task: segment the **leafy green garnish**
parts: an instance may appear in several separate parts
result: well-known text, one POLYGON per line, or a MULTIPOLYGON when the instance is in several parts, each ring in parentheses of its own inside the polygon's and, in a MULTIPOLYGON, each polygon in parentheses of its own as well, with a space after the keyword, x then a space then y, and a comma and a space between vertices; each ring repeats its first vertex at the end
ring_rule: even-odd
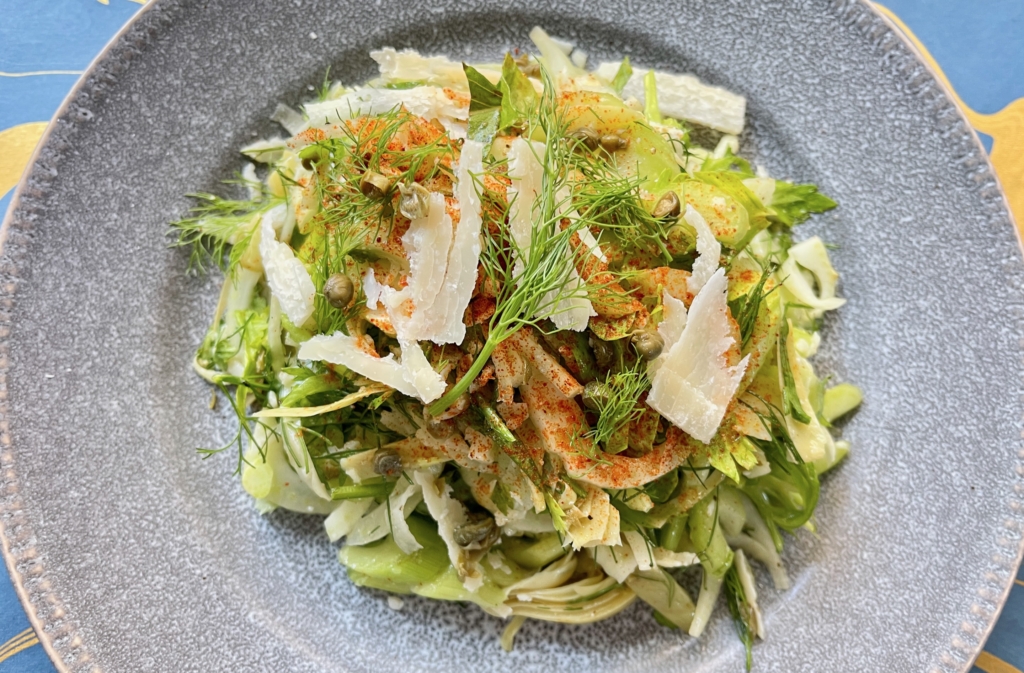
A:
POLYGON ((463 68, 467 78, 471 97, 469 112, 475 112, 500 106, 502 101, 502 91, 494 85, 481 73, 473 67, 463 63, 463 68))
POLYGON ((710 156, 703 162, 700 171, 730 171, 736 173, 744 178, 750 178, 755 176, 748 161, 732 153, 731 149, 726 148, 724 156, 716 158, 710 156))
POLYGON ((473 67, 463 63, 463 68, 467 78, 471 95, 469 111, 468 130, 468 138, 487 144, 492 140, 498 129, 501 111, 502 93, 500 89, 494 85, 481 73, 473 67))
POLYGON ((502 76, 500 82, 501 98, 500 107, 499 128, 507 128, 524 123, 535 115, 539 100, 533 85, 521 70, 510 53, 506 53, 502 68, 502 76))
POLYGON ((819 193, 815 185, 807 184, 795 184, 777 180, 771 203, 770 219, 786 226, 794 226, 807 220, 812 213, 824 212, 837 207, 837 203, 823 194, 819 193))

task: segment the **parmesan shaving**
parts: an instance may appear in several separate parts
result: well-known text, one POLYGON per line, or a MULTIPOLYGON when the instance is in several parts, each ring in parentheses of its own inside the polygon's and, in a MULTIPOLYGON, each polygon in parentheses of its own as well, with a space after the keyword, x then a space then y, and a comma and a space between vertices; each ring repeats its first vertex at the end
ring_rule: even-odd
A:
POLYGON ((380 291, 380 300, 386 308, 400 340, 428 340, 443 326, 446 317, 431 309, 444 288, 446 269, 453 236, 452 221, 446 210, 444 195, 433 191, 429 196, 427 216, 412 220, 408 229, 402 237, 402 243, 408 257, 410 266, 406 287, 399 291, 386 287, 380 291))
POLYGON ((749 355, 734 367, 727 366, 725 354, 734 342, 730 332, 726 299, 727 282, 723 268, 719 269, 704 286, 691 305, 685 326, 679 338, 671 347, 665 360, 652 375, 652 387, 646 403, 687 434, 707 444, 713 438, 745 371, 749 355))
POLYGON ((294 325, 300 326, 310 318, 313 312, 316 289, 308 272, 290 246, 277 240, 276 227, 280 227, 288 215, 284 204, 273 207, 261 218, 259 251, 270 291, 279 301, 283 312, 294 325))
POLYGON ((462 147, 457 172, 456 194, 460 210, 459 222, 455 230, 449 254, 441 292, 436 298, 430 311, 435 317, 436 330, 423 337, 439 344, 459 344, 465 339, 466 328, 463 317, 470 302, 476 281, 479 259, 482 247, 481 231, 482 227, 482 204, 473 177, 483 175, 483 145, 479 141, 467 140, 462 147))
POLYGON ((693 264, 691 275, 687 281, 687 288, 690 293, 696 295, 719 267, 721 252, 721 246, 701 214, 688 203, 683 218, 695 229, 697 237, 696 246, 698 257, 693 264))
POLYGON ((320 360, 344 366, 374 381, 382 383, 403 393, 428 403, 440 397, 446 385, 438 373, 430 366, 417 343, 400 341, 403 358, 400 363, 390 354, 382 358, 372 352, 372 342, 366 343, 368 337, 356 338, 339 332, 332 335, 316 335, 300 345, 298 355, 299 360, 320 360))

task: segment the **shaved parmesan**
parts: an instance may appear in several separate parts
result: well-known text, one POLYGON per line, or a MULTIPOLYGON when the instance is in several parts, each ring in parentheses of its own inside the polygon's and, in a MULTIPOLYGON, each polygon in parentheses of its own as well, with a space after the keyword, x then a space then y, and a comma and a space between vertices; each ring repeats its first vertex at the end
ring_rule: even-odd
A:
POLYGON ((542 191, 542 167, 540 162, 545 153, 545 147, 543 143, 528 141, 520 136, 512 142, 508 151, 508 173, 511 183, 507 190, 509 204, 509 217, 510 233, 517 250, 517 254, 528 258, 530 242, 532 238, 534 204, 542 191))
POLYGON ((317 335, 300 344, 298 355, 299 360, 320 360, 344 366, 377 382, 382 383, 407 395, 415 397, 426 403, 437 399, 444 391, 445 383, 438 373, 431 368, 417 343, 401 341, 403 359, 400 363, 391 354, 382 358, 371 352, 372 345, 366 344, 358 338, 346 335, 339 331, 332 335, 317 335))
POLYGON ((710 442, 720 425, 726 409, 737 389, 747 365, 749 355, 734 367, 727 366, 725 354, 734 341, 731 335, 726 298, 727 282, 723 268, 719 269, 704 286, 691 305, 685 326, 680 337, 671 347, 665 360, 652 375, 652 387, 646 403, 689 435, 705 443, 710 442))
POLYGON ((672 345, 678 341, 682 334, 687 321, 687 309, 683 302, 670 294, 667 290, 663 290, 663 320, 658 324, 657 329, 666 347, 661 355, 649 364, 648 370, 652 377, 667 359, 672 345))
POLYGON ((447 384, 438 372, 433 369, 417 342, 399 339, 402 356, 402 372, 404 379, 416 390, 416 395, 421 401, 428 403, 437 399, 443 395, 447 384))
POLYGON ((687 288, 690 293, 696 295, 719 267, 721 252, 721 246, 701 214, 688 203, 683 218, 695 229, 697 238, 696 243, 698 257, 693 263, 691 276, 687 279, 687 288))
MULTIPOLYGON (((678 75, 655 71, 658 105, 661 114, 668 117, 690 121, 727 133, 739 134, 743 131, 746 105, 746 99, 723 88, 707 85, 692 75, 678 75)), ((633 75, 623 88, 622 98, 634 97, 645 102, 644 81, 648 69, 633 67, 633 75)), ((614 79, 620 63, 602 63, 595 71, 596 75, 608 81, 614 79)))
MULTIPOLYGON (((565 330, 582 331, 586 329, 589 322, 589 318, 597 315, 596 311, 588 297, 581 278, 578 273, 574 263, 569 268, 568 279, 559 293, 565 296, 557 303, 554 314, 550 316, 552 321, 558 329, 565 330)), ((564 218, 573 218, 577 217, 576 211, 570 208, 571 195, 567 187, 563 187, 556 193, 556 202, 560 204, 560 215, 564 218)), ((578 234, 583 239, 583 230, 590 234, 586 227, 580 227, 578 234)), ((556 297, 556 293, 552 291, 549 295, 549 301, 553 301, 556 297)), ((567 255, 572 255, 572 251, 567 249, 567 255)))
POLYGON ((274 207, 265 213, 261 220, 259 249, 262 263, 271 292, 279 301, 283 312, 294 325, 300 326, 308 320, 313 312, 316 289, 308 272, 290 246, 277 240, 276 227, 281 226, 287 216, 286 206, 282 204, 274 207))
POLYGON ((412 220, 409 228, 402 237, 402 243, 409 260, 410 270, 406 287, 399 291, 386 287, 381 290, 380 299, 385 306, 400 340, 428 340, 443 326, 445 317, 430 309, 444 287, 445 274, 453 233, 452 221, 446 210, 444 195, 433 191, 429 196, 427 216, 412 220))
POLYGON ((608 263, 607 257, 601 249, 597 240, 593 235, 589 228, 585 227, 581 227, 578 232, 581 241, 591 253, 595 257, 604 263, 608 263))
POLYGON ((475 184, 474 176, 480 177, 483 172, 483 144, 477 141, 466 140, 462 148, 456 175, 456 193, 460 210, 459 222, 454 232, 441 292, 436 298, 430 311, 435 317, 436 329, 424 338, 439 344, 452 343, 457 345, 465 339, 466 328, 463 317, 470 302, 476 281, 479 259, 482 247, 481 233, 482 223, 482 203, 475 184))
POLYGON ((369 268, 363 278, 362 288, 366 299, 366 307, 371 310, 376 310, 380 299, 386 286, 379 283, 376 279, 373 268, 369 268))
POLYGON ((326 128, 341 121, 366 116, 378 116, 402 107, 413 115, 427 119, 438 119, 453 138, 465 138, 467 132, 466 123, 469 113, 469 96, 464 94, 449 95, 444 88, 435 86, 420 86, 407 89, 380 89, 368 87, 359 87, 334 100, 311 103, 303 106, 309 121, 307 128, 326 128))

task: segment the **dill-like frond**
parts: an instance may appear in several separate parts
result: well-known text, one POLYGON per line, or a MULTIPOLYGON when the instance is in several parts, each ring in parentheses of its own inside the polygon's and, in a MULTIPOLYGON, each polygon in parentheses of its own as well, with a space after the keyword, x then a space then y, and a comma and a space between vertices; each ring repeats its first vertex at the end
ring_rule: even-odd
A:
POLYGON ((630 178, 620 175, 615 166, 599 153, 577 153, 571 155, 573 169, 583 178, 573 182, 573 204, 582 219, 599 228, 603 234, 611 233, 625 249, 642 251, 670 262, 672 257, 665 243, 668 237, 669 222, 654 217, 645 207, 641 199, 640 185, 643 181, 641 177, 630 178))
POLYGON ((542 131, 546 140, 544 156, 538 158, 542 167, 542 190, 533 206, 533 227, 528 247, 521 249, 503 218, 486 231, 480 263, 489 280, 497 290, 496 309, 490 320, 487 340, 467 373, 428 409, 432 415, 439 415, 464 393, 480 371, 498 344, 525 326, 536 326, 562 311, 563 302, 587 297, 592 289, 585 282, 569 283, 577 262, 572 238, 595 221, 582 216, 568 217, 564 214, 572 208, 571 186, 576 176, 572 169, 577 144, 566 139, 567 124, 557 105, 554 86, 547 72, 543 70, 544 88, 538 109, 525 124, 528 128, 542 131))
POLYGON ((198 200, 199 204, 192 208, 189 216, 170 224, 177 234, 177 240, 171 245, 190 249, 189 271, 202 272, 211 264, 228 271, 234 268, 259 225, 259 215, 278 204, 280 200, 267 199, 247 200, 226 199, 209 193, 196 193, 188 196, 198 200), (234 246, 231 256, 227 254, 229 246, 234 246))
POLYGON ((597 407, 598 420, 595 426, 585 435, 595 443, 610 448, 609 444, 628 430, 630 424, 642 416, 646 408, 638 402, 640 398, 650 387, 651 383, 646 372, 646 362, 639 359, 631 369, 618 373, 609 373, 603 382, 602 395, 595 397, 594 402, 597 407))

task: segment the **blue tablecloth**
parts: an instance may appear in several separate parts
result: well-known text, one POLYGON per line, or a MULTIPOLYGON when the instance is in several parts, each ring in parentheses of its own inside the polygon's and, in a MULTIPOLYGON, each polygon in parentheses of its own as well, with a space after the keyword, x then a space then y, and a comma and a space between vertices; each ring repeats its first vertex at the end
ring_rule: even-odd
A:
MULTIPOLYGON (((1024 3, 1019 0, 889 0, 880 8, 912 38, 945 75, 989 151, 1020 223, 1024 224, 1024 116, 1005 108, 1024 97, 1024 3)), ((117 30, 141 7, 130 0, 5 0, 0 13, 0 214, 6 211, 14 187, 43 129, 76 79, 117 30)), ((54 669, 33 632, 4 569, 0 572, 0 673, 50 673, 54 669)), ((1021 673, 1024 668, 1024 572, 1020 572, 1001 618, 974 670, 989 673, 1021 673)))

